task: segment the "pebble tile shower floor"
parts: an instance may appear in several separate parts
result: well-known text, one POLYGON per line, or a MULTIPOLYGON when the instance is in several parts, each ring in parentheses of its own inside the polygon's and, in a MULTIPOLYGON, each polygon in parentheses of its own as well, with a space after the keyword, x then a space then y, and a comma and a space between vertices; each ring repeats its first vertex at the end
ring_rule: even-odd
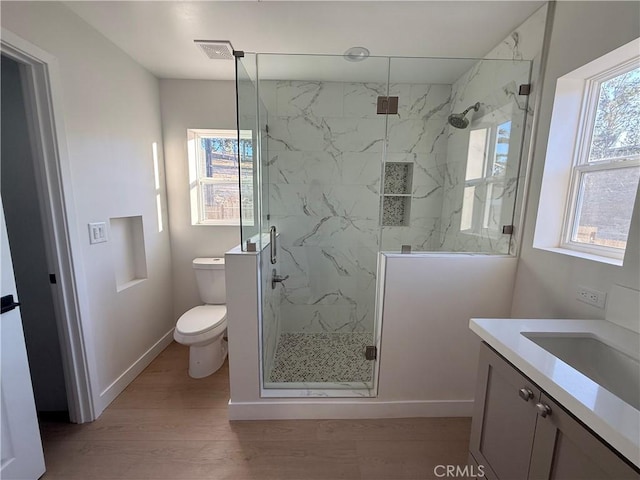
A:
POLYGON ((371 345, 372 339, 372 333, 285 333, 280 336, 270 377, 270 382, 299 382, 303 383, 318 382, 365 382, 372 380, 373 361, 365 360, 365 350, 367 345, 371 345))

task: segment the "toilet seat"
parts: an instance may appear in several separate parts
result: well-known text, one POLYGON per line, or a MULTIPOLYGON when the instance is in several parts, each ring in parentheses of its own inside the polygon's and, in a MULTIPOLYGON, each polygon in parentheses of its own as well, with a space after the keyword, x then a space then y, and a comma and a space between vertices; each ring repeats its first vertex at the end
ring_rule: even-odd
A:
POLYGON ((176 326, 176 332, 183 336, 197 336, 209 332, 219 326, 226 327, 226 305, 202 305, 193 308, 183 314, 178 320, 176 326))

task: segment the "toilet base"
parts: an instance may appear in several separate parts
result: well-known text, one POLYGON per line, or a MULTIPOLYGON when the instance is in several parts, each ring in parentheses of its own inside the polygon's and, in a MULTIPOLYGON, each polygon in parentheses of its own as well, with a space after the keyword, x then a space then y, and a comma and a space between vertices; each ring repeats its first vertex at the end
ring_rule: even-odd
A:
POLYGON ((223 338, 222 334, 215 340, 209 344, 201 346, 190 346, 189 353, 189 376, 193 378, 204 378, 216 372, 223 364, 227 355, 228 348, 227 343, 223 338))

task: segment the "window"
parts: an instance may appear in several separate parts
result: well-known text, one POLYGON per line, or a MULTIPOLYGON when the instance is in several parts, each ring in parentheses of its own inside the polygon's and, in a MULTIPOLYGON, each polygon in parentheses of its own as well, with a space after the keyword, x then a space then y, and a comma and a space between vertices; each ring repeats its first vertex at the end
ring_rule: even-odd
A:
POLYGON ((241 131, 239 144, 236 130, 217 130, 191 129, 187 132, 188 140, 189 175, 191 198, 191 207, 192 225, 240 225, 240 215, 245 223, 253 223, 253 143, 250 131, 241 131), (240 169, 238 163, 238 150, 240 154, 240 169))
POLYGON ((640 55, 640 39, 636 39, 557 78, 533 243, 533 247, 612 265, 622 265, 640 176, 640 55))
POLYGON ((482 121, 477 123, 469 133, 469 142, 466 167, 460 229, 462 233, 482 235, 500 234, 502 222, 502 205, 509 154, 509 143, 511 135, 511 121, 506 113, 498 110, 486 116, 482 121))
POLYGON ((563 232, 562 247, 615 258, 623 258, 640 174, 640 71, 638 60, 634 59, 586 79, 582 109, 571 177, 571 187, 563 232))

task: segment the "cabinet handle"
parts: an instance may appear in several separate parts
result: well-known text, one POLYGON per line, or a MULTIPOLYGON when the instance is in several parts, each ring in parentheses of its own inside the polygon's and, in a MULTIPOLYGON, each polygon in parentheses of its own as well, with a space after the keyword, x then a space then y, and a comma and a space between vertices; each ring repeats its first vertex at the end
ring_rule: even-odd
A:
POLYGON ((521 388, 519 391, 519 395, 523 400, 528 402, 534 395, 532 391, 530 389, 526 388, 521 388))
POLYGON ((550 416, 552 412, 551 408, 547 405, 542 403, 537 403, 536 406, 541 417, 545 417, 550 416))

